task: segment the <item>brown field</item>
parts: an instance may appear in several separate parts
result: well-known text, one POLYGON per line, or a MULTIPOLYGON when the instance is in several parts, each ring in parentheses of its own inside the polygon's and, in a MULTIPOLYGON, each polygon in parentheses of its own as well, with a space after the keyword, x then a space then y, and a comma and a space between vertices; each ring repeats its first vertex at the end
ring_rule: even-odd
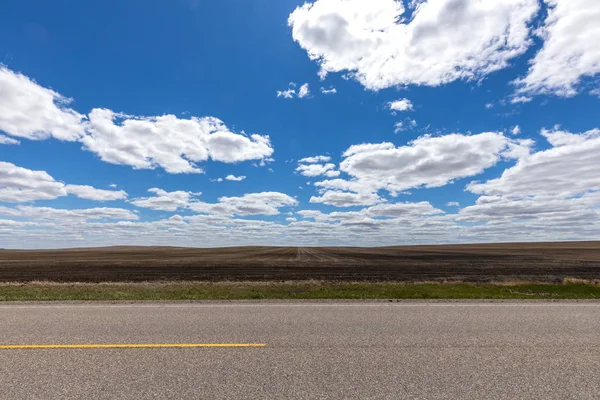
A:
POLYGON ((278 281, 301 280, 364 281, 455 281, 480 282, 522 280, 548 282, 558 282, 567 277, 586 279, 600 279, 600 242, 564 242, 560 243, 526 243, 462 245, 414 246, 367 248, 343 247, 242 247, 209 249, 168 247, 118 247, 51 250, 0 250, 0 282, 50 281, 65 282, 214 281, 278 281))

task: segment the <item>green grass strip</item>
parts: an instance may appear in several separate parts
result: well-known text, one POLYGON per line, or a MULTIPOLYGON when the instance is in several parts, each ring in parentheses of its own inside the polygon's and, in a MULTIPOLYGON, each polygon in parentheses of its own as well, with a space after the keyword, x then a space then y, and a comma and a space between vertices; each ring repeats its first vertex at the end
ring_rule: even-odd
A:
POLYGON ((441 283, 348 283, 326 282, 286 282, 282 283, 222 282, 216 283, 190 282, 188 283, 123 283, 109 284, 77 283, 73 284, 55 283, 0 284, 0 301, 105 300, 241 300, 264 299, 550 299, 600 299, 600 286, 584 283, 547 284, 537 283, 499 284, 441 283))

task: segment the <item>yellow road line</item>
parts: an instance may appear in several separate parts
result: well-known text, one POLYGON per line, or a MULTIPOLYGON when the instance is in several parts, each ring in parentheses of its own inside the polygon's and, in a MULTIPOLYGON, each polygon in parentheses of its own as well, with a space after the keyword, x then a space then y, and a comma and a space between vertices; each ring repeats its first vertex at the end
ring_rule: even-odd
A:
POLYGON ((266 344, 236 343, 216 343, 212 344, 206 343, 208 344, 48 344, 26 345, 0 345, 0 349, 94 349, 117 348, 188 348, 211 347, 264 347, 266 344))

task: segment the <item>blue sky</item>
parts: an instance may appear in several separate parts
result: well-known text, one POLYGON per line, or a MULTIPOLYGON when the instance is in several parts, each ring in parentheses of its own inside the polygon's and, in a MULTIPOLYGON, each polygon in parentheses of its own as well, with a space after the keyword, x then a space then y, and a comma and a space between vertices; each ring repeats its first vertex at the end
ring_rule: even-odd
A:
POLYGON ((595 155, 599 149, 600 57, 600 7, 595 0, 504 0, 496 2, 473 0, 372 0, 267 1, 263 0, 88 1, 84 2, 8 0, 0 9, 0 247, 64 247, 126 244, 212 246, 246 244, 359 245, 596 239, 600 236, 600 166, 595 155))

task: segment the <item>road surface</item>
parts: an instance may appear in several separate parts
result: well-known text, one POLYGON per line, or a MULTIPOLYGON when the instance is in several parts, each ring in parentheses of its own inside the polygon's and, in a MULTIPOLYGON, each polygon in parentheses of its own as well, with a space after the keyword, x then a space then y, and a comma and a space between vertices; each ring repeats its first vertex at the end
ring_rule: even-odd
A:
POLYGON ((47 304, 0 304, 0 351, 0 399, 385 399, 592 399, 598 397, 600 370, 600 303, 431 303, 399 302, 241 303, 47 304), (257 345, 253 347, 160 347, 181 344, 190 346, 216 344, 257 345), (33 345, 74 345, 78 348, 6 348, 33 345), (121 345, 116 348, 99 348, 94 345, 121 345), (140 344, 157 347, 136 348, 127 346, 140 344))

